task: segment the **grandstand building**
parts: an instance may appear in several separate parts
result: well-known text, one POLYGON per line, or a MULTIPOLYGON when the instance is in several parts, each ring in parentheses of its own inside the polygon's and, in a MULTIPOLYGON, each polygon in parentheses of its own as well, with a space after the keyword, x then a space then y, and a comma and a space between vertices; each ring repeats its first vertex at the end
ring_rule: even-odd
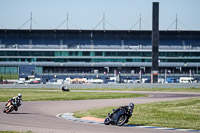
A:
MULTIPOLYGON (((119 73, 129 76, 140 73, 147 74, 151 73, 152 48, 151 39, 152 31, 132 30, 131 31, 127 30, 24 30, 0 29, 0 73, 19 73, 19 76, 34 74, 39 75, 64 75, 68 76, 73 75, 90 75, 96 72, 100 75, 119 73), (31 71, 27 72, 25 71, 27 66, 31 66, 31 71)), ((200 59, 200 31, 160 31, 159 60, 159 73, 161 74, 167 72, 179 74, 188 73, 197 74, 199 73, 200 59)))

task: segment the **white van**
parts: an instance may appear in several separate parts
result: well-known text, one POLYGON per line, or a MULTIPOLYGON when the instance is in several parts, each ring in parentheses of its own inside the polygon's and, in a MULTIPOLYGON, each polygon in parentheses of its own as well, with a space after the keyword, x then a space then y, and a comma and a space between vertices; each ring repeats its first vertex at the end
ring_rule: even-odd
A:
POLYGON ((88 83, 98 84, 101 84, 105 82, 101 79, 90 79, 86 81, 88 81, 88 83))
POLYGON ((180 77, 180 81, 179 79, 180 83, 193 83, 194 82, 194 78, 190 77, 180 77))

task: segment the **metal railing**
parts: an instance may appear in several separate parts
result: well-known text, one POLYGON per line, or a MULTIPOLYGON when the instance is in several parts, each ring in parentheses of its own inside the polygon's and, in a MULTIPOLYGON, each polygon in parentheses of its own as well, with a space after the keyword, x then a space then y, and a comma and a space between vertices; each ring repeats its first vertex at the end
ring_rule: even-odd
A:
MULTIPOLYGON (((111 45, 113 44, 107 45, 93 45, 89 44, 83 45, 68 45, 62 44, 64 45, 56 44, 50 44, 52 45, 44 44, 37 44, 33 45, 27 44, 22 44, 18 45, 14 44, 12 45, 0 44, 0 48, 3 49, 133 49, 137 50, 140 49, 152 49, 152 46, 150 45, 122 45, 111 45)), ((197 47, 197 45, 194 46, 190 45, 160 45, 159 48, 161 50, 180 50, 200 50, 200 43, 197 47)))

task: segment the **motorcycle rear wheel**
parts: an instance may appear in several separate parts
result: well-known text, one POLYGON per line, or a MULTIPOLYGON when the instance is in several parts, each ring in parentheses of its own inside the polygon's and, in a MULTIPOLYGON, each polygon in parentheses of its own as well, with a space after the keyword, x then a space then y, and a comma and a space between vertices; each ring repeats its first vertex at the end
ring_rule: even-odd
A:
POLYGON ((118 126, 122 126, 127 122, 128 116, 126 115, 123 115, 119 116, 117 123, 118 126))

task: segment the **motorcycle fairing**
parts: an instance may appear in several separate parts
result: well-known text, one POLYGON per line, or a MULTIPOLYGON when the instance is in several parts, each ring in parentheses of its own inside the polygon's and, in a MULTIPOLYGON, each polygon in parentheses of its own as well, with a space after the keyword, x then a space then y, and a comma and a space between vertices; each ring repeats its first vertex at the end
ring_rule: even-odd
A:
POLYGON ((116 124, 119 118, 119 116, 123 115, 121 114, 126 114, 126 110, 122 109, 117 110, 119 111, 114 112, 114 114, 113 114, 111 119, 111 123, 116 124))

